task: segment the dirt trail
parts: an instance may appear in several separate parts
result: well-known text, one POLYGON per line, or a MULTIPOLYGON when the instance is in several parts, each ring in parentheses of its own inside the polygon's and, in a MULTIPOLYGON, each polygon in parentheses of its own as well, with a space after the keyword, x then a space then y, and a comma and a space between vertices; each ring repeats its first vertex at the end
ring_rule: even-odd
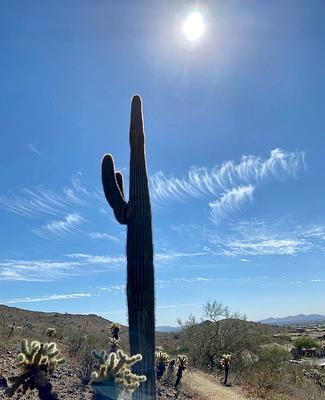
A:
POLYGON ((237 392, 234 388, 230 387, 225 387, 223 386, 211 376, 202 372, 195 370, 189 370, 191 371, 186 371, 183 384, 187 391, 191 392, 194 398, 201 400, 247 400, 248 398, 244 396, 237 392))

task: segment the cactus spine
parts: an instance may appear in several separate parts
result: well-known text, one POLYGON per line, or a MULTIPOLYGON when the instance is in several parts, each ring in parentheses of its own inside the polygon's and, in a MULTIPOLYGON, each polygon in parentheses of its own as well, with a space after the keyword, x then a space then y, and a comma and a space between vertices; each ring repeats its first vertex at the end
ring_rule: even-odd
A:
POLYGON ((119 223, 127 225, 127 291, 129 326, 130 348, 132 354, 143 354, 143 361, 134 367, 136 374, 146 375, 147 380, 133 396, 138 399, 155 399, 155 329, 154 306, 154 277, 151 208, 147 174, 141 98, 137 95, 132 98, 131 109, 130 138, 131 155, 130 160, 129 202, 125 201, 122 174, 115 170, 114 161, 112 155, 108 154, 104 156, 102 164, 102 177, 104 192, 107 200, 114 212, 116 218, 119 223))

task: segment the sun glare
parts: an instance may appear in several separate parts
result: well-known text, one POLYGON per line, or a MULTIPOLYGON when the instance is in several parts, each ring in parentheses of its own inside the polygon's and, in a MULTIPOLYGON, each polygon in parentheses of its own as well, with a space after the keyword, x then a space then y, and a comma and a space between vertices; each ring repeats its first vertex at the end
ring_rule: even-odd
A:
POLYGON ((196 11, 191 13, 185 21, 183 25, 183 31, 186 37, 191 41, 195 41, 199 39, 202 35, 204 30, 204 23, 202 15, 198 12, 196 11))

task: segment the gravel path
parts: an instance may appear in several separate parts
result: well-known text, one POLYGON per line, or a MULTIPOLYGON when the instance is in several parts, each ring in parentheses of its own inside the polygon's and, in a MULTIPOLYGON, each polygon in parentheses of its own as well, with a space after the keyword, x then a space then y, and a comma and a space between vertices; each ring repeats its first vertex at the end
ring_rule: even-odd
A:
POLYGON ((211 376, 202 372, 195 370, 186 371, 186 374, 183 385, 185 390, 191 392, 194 398, 201 400, 247 400, 247 397, 245 397, 241 394, 237 392, 234 388, 230 387, 225 387, 220 384, 211 376))

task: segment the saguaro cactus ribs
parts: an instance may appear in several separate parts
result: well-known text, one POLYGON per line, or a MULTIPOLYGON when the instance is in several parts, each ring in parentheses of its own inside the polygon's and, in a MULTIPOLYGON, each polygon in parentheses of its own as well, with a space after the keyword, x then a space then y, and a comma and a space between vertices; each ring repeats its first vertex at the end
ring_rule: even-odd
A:
POLYGON ((127 225, 127 292, 129 323, 130 346, 131 354, 143 354, 143 361, 134 366, 135 374, 147 376, 147 380, 133 396, 138 399, 155 399, 155 329, 154 306, 154 277, 151 208, 146 165, 145 146, 145 139, 143 125, 141 98, 136 94, 132 99, 131 106, 130 141, 131 152, 130 167, 129 201, 125 201, 122 173, 115 171, 114 160, 111 154, 104 155, 102 166, 102 181, 106 198, 113 210, 116 218, 119 223, 127 225))

